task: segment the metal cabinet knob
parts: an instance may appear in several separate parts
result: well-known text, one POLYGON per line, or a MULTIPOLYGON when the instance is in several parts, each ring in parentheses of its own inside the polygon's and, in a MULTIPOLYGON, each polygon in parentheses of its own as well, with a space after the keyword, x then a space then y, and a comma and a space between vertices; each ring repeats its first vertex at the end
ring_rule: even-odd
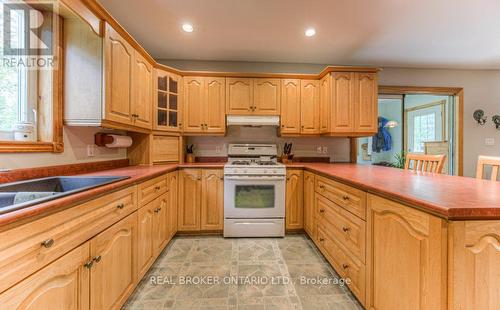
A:
POLYGON ((161 187, 159 186, 155 186, 155 190, 157 191, 160 190, 161 187))
POLYGON ((320 209, 320 213, 324 213, 325 211, 325 209, 320 209))
POLYGON ((347 264, 343 264, 342 267, 344 269, 348 269, 349 267, 349 265, 347 264))
POLYGON ((95 256, 92 260, 97 263, 99 263, 101 260, 101 256, 99 255, 97 256, 95 256))
POLYGON ((84 264, 84 267, 88 269, 92 268, 92 267, 94 263, 92 260, 87 262, 84 264))
POLYGON ((341 198, 344 200, 349 200, 349 196, 345 195, 341 198))
POLYGON ((345 232, 347 232, 351 229, 348 227, 344 227, 341 229, 345 232))
POLYGON ((52 239, 48 239, 44 241, 41 244, 43 247, 48 248, 52 247, 54 243, 54 240, 52 239))
POLYGON ((125 207, 124 203, 121 203, 116 206, 118 209, 123 209, 125 207))
POLYGON ((319 238, 319 241, 322 242, 326 239, 323 238, 319 238))
POLYGON ((323 185, 319 185, 320 190, 321 189, 324 189, 326 187, 323 185))

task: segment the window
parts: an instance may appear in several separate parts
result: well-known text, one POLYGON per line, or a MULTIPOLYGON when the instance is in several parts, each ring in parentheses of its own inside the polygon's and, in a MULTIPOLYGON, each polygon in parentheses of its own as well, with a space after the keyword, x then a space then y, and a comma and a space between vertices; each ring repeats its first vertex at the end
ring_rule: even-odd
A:
MULTIPOLYGON (((2 65, 0 68, 0 140, 23 140, 36 141, 36 114, 37 74, 36 70, 29 70, 23 66, 10 66, 2 65), (14 131, 20 124, 24 124, 24 131, 30 132, 30 136, 15 136, 14 131)), ((10 32, 11 39, 10 43, 12 48, 23 48, 25 40, 25 34, 24 11, 20 10, 11 10, 9 16, 4 16, 3 6, 0 6, 0 22, 3 28, 4 18, 9 18, 11 27, 10 32)), ((3 54, 4 45, 2 45, 0 53, 3 54)), ((20 55, 17 57, 26 57, 20 55)))
POLYGON ((430 114, 418 115, 414 117, 413 123, 414 121, 413 146, 413 152, 424 152, 424 142, 429 141, 436 141, 436 122, 435 113, 430 114))

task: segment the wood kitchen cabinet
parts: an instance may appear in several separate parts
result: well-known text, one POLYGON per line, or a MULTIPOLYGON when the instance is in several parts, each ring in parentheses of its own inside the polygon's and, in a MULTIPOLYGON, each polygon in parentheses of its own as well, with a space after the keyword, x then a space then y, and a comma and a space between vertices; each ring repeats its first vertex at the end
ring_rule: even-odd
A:
POLYGON ((355 74, 350 72, 335 72, 331 74, 331 94, 330 117, 330 132, 335 133, 354 133, 354 114, 355 74))
POLYGON ((300 98, 301 90, 300 79, 283 79, 281 89, 282 93, 281 94, 282 101, 281 106, 281 121, 280 130, 281 134, 300 134, 301 128, 301 96, 300 98))
POLYGON ((287 230, 302 229, 303 227, 303 173, 302 169, 287 169, 286 176, 286 197, 285 204, 286 212, 285 214, 286 224, 285 226, 287 230))
POLYGON ((137 213, 135 212, 117 223, 95 237, 90 242, 90 249, 92 264, 90 268, 90 309, 117 309, 121 307, 135 287, 137 280, 137 213))
POLYGON ((225 97, 226 83, 225 78, 211 77, 185 77, 183 90, 184 94, 183 128, 183 132, 187 134, 225 134, 225 97))
POLYGON ((149 203, 138 210, 138 258, 137 256, 139 277, 142 277, 147 271, 158 255, 163 249, 171 238, 170 223, 169 205, 170 199, 170 191, 169 191, 149 203))
POLYGON ((378 78, 376 73, 355 73, 354 116, 354 131, 359 134, 372 134, 378 132, 378 78))
POLYGON ((169 202, 168 207, 169 219, 170 239, 176 234, 178 225, 177 223, 178 217, 178 188, 179 175, 178 171, 172 171, 167 176, 167 182, 169 190, 169 202))
POLYGON ((221 230, 223 226, 223 173, 222 169, 184 169, 179 172, 179 196, 180 200, 178 212, 178 231, 204 231, 221 230))
POLYGON ((275 79, 259 78, 254 80, 253 84, 254 86, 254 113, 258 115, 280 115, 281 97, 281 79, 275 79))
POLYGON ((181 96, 183 83, 182 82, 182 77, 164 70, 156 69, 155 72, 155 78, 154 82, 155 86, 156 94, 154 102, 155 110, 153 114, 154 118, 154 124, 153 129, 158 130, 172 132, 178 132, 182 129, 182 125, 180 113, 181 109, 181 96))
POLYGON ((320 112, 319 119, 319 127, 320 133, 328 133, 329 129, 330 102, 331 100, 331 75, 327 74, 320 81, 320 101, 319 114, 320 112))
POLYGON ((320 92, 319 88, 320 84, 318 80, 301 80, 301 134, 320 134, 320 123, 319 125, 320 117, 320 92))
POLYGON ((445 309, 447 301, 447 264, 446 260, 447 246, 446 232, 447 226, 445 221, 434 216, 400 204, 374 195, 368 195, 367 239, 367 291, 366 308, 375 309, 413 309, 417 304, 419 309, 445 309))
POLYGON ((201 223, 200 230, 223 230, 224 183, 223 178, 223 170, 219 169, 202 170, 202 191, 201 210, 200 214, 201 218, 200 223, 201 223))
POLYGON ((281 97, 281 79, 255 78, 227 78, 226 97, 226 114, 233 115, 280 115, 281 97))
POLYGON ((133 125, 148 129, 152 129, 152 117, 153 95, 153 66, 138 52, 134 50, 134 56, 132 69, 131 82, 132 106, 132 112, 133 125))
POLYGON ((89 243, 86 242, 73 250, 4 292, 0 296, 0 303, 3 309, 24 309, 28 310, 49 309, 90 309, 90 269, 84 266, 90 259, 90 250, 89 243))
POLYGON ((303 226, 304 224, 304 229, 309 236, 313 239, 315 239, 315 233, 316 229, 315 224, 315 202, 314 198, 315 188, 315 177, 313 173, 306 171, 304 173, 304 180, 303 191, 304 195, 303 204, 304 221, 303 226))

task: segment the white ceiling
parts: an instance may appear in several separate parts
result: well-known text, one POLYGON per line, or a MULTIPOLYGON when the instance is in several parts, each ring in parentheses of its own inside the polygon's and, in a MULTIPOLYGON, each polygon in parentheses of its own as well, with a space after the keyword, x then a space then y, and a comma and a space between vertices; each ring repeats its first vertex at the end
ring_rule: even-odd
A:
POLYGON ((380 66, 491 69, 500 69, 500 0, 181 0, 99 0, 107 10, 157 59, 175 59, 336 64, 341 65, 373 65, 380 66), (192 34, 183 32, 180 25, 185 22, 193 23, 195 30, 192 34), (304 30, 311 26, 317 29, 317 35, 311 38, 304 37, 304 30))

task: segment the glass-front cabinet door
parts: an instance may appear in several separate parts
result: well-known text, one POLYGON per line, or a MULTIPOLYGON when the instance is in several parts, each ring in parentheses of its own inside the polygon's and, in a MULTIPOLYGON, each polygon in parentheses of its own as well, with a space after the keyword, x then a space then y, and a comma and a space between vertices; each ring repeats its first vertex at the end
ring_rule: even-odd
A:
POLYGON ((156 70, 156 94, 155 127, 156 130, 174 131, 180 131, 182 127, 180 113, 180 102, 181 86, 182 84, 180 76, 161 70, 156 70))

